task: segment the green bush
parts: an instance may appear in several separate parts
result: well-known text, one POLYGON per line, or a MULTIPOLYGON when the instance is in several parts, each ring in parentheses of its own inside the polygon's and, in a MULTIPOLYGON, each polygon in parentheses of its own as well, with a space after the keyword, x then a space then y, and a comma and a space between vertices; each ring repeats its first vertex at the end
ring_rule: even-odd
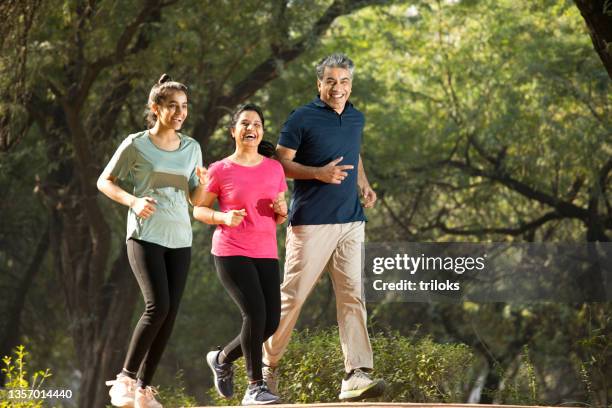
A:
POLYGON ((474 357, 469 347, 463 344, 444 344, 436 343, 427 337, 416 341, 396 334, 386 336, 381 334, 374 337, 372 342, 375 358, 375 366, 377 375, 385 379, 387 385, 387 389, 383 399, 392 402, 461 402, 465 400, 465 395, 469 380, 469 374, 474 362, 474 357))
MULTIPOLYGON (((383 378, 387 384, 386 392, 379 400, 393 402, 459 402, 465 399, 465 391, 466 371, 470 369, 473 363, 472 353, 467 346, 460 344, 437 344, 428 338, 415 340, 395 334, 377 334, 371 338, 375 361, 374 377, 383 378)), ((344 375, 343 357, 336 328, 323 331, 306 331, 294 334, 287 351, 282 360, 279 391, 283 400, 288 403, 337 402, 341 381, 344 375)), ((243 358, 236 363, 235 396, 228 400, 220 397, 212 387, 208 393, 217 405, 239 405, 246 386, 246 377, 243 358)))
MULTIPOLYGON (((535 373, 535 369, 530 355, 529 346, 524 346, 522 352, 517 361, 517 372, 509 378, 506 378, 501 386, 496 399, 504 404, 525 405, 540 405, 544 403, 538 399, 538 388, 535 373)), ((503 376, 503 372, 500 372, 500 376, 503 376)))
POLYGON ((159 398, 163 406, 172 407, 194 407, 198 405, 194 397, 187 393, 184 380, 184 374, 181 369, 175 376, 175 380, 172 386, 159 388, 159 398))
POLYGON ((51 376, 50 369, 35 371, 31 378, 28 378, 28 372, 26 368, 26 356, 30 353, 26 353, 24 345, 20 345, 14 351, 14 357, 8 356, 4 356, 2 360, 3 364, 2 372, 6 375, 5 389, 0 390, 0 408, 38 408, 43 407, 43 399, 19 399, 19 392, 22 390, 39 390, 45 380, 51 376))

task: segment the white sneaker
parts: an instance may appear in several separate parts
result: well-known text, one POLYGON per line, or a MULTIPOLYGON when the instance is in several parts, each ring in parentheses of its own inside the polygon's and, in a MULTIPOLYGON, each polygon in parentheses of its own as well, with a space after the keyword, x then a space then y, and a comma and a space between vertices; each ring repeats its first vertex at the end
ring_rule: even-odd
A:
POLYGON ((264 365, 262 367, 262 375, 263 379, 267 385, 268 388, 272 394, 279 395, 278 390, 278 385, 279 381, 280 371, 279 367, 275 367, 264 365))
POLYGON ((115 380, 106 381, 106 385, 111 387, 109 391, 109 394, 111 398, 111 403, 113 406, 125 408, 130 408, 134 406, 134 400, 136 380, 133 379, 124 375, 118 375, 115 380))
POLYGON ((154 387, 148 386, 145 388, 137 388, 135 392, 134 404, 134 408, 163 408, 162 404, 158 402, 154 397, 159 393, 154 387))
POLYGON ((358 368, 350 373, 342 382, 341 391, 338 399, 345 401, 356 401, 368 398, 380 397, 384 391, 384 381, 380 380, 374 380, 369 377, 369 375, 362 370, 358 368))

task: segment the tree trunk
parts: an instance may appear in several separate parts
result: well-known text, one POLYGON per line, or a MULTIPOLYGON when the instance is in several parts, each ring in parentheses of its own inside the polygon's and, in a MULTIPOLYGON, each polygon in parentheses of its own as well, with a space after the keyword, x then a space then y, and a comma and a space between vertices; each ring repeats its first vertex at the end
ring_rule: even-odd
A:
POLYGON ((500 388, 501 377, 499 374, 499 367, 494 360, 487 355, 485 355, 486 361, 487 359, 488 368, 479 402, 477 403, 484 404, 493 404, 495 395, 500 388))
POLYGON ((109 280, 102 289, 104 310, 100 310, 98 325, 100 334, 94 341, 91 358, 93 366, 98 367, 97 370, 88 370, 87 366, 83 366, 84 373, 79 396, 79 406, 104 407, 108 404, 108 390, 104 384, 105 380, 114 378, 116 374, 120 372, 130 339, 131 329, 130 323, 134 309, 140 295, 133 275, 129 267, 125 245, 114 263, 109 280))
POLYGON ((594 47, 610 77, 612 80, 612 2, 608 0, 574 0, 581 13, 587 25, 594 47))
MULTIPOLYGON (((14 348, 19 345, 21 333, 21 318, 24 307, 27 294, 37 273, 40 271, 40 265, 43 261, 47 253, 49 246, 49 229, 47 227, 39 239, 38 243, 25 274, 16 291, 16 293, 11 305, 9 306, 7 315, 9 319, 5 327, 5 332, 0 342, 0 356, 9 356, 14 348)), ((5 372, 0 372, 0 385, 4 384, 5 376, 5 372)))
POLYGON ((83 270, 89 270, 88 263, 93 244, 80 233, 84 230, 83 226, 74 225, 78 222, 74 214, 79 212, 76 208, 64 214, 55 213, 51 236, 51 241, 54 249, 56 269, 60 276, 70 320, 73 340, 78 358, 78 367, 81 373, 81 383, 78 394, 78 406, 83 407, 102 408, 108 404, 107 389, 103 381, 113 378, 120 371, 130 337, 130 325, 136 304, 140 296, 133 275, 130 270, 124 244, 120 253, 113 263, 110 273, 105 282, 98 287, 95 293, 87 295, 85 278, 77 278, 83 270))

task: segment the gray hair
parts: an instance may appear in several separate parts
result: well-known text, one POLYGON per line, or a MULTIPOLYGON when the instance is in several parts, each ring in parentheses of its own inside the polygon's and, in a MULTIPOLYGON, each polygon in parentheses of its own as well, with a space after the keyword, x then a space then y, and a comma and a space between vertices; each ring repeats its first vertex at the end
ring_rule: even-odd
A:
POLYGON ((334 53, 322 59, 316 67, 316 72, 318 80, 322 80, 323 78, 324 71, 326 67, 333 68, 343 68, 349 70, 350 78, 352 79, 355 66, 352 60, 342 53, 334 53))

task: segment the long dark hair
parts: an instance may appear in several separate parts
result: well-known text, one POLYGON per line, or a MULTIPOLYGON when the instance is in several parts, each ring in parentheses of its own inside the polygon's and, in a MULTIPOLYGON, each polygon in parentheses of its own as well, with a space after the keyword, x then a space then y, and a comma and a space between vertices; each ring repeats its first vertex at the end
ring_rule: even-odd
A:
POLYGON ((160 104, 172 93, 178 91, 183 91, 187 96, 187 88, 184 84, 172 80, 168 74, 164 73, 153 87, 150 92, 147 107, 148 107, 147 116, 147 123, 150 129, 154 126, 157 120, 157 115, 152 111, 151 107, 153 103, 160 104))
MULTIPOLYGON (((240 105, 233 113, 228 128, 230 130, 235 127, 241 114, 246 111, 252 111, 256 112, 259 116, 261 120, 262 124, 262 129, 266 130, 265 129, 265 119, 262 110, 258 105, 250 103, 240 105)), ((266 140, 262 140, 258 146, 258 153, 266 157, 275 157, 275 148, 274 144, 266 140)))

